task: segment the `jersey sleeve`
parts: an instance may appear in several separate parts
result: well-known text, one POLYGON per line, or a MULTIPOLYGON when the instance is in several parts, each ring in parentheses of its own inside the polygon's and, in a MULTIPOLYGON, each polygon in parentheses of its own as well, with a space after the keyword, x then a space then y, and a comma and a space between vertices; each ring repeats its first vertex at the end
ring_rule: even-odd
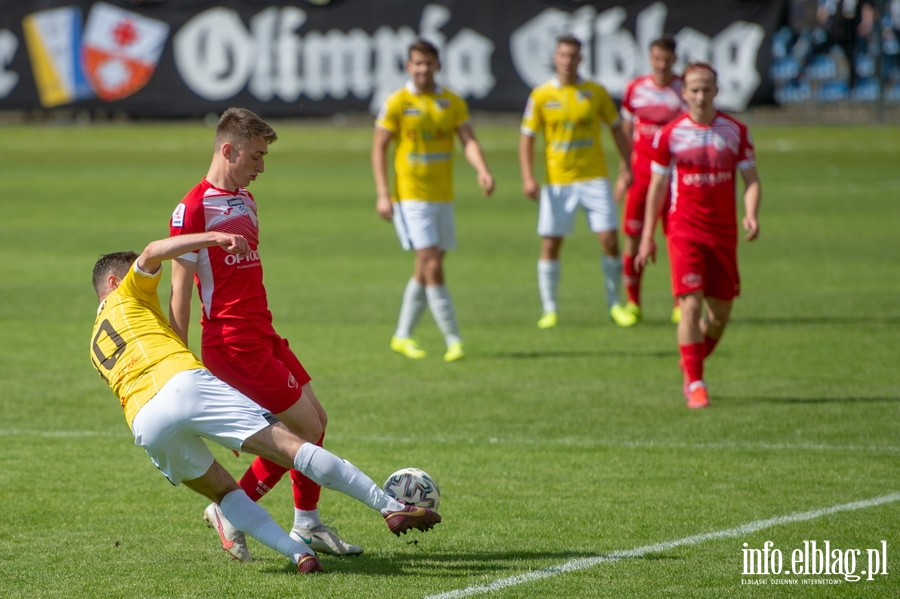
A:
POLYGON ((651 171, 661 175, 670 175, 672 168, 671 164, 672 160, 672 156, 669 143, 669 137, 668 128, 664 128, 657 131, 652 144, 653 152, 651 164, 651 171))
POLYGON ((162 268, 160 267, 158 271, 152 274, 144 272, 140 269, 136 260, 124 278, 122 280, 118 288, 120 295, 132 297, 144 303, 158 302, 157 293, 158 286, 161 279, 162 268))
POLYGON ((465 100, 458 96, 454 96, 453 100, 455 108, 454 114, 455 114, 454 125, 456 128, 470 121, 470 115, 468 106, 465 100))
POLYGON ((613 127, 619 123, 619 112, 614 102, 605 89, 601 87, 597 90, 599 95, 598 108, 599 116, 608 126, 613 127))
POLYGON ((522 134, 534 137, 542 127, 542 122, 540 112, 540 107, 537 101, 535 92, 533 90, 528 99, 524 112, 520 130, 522 134))
MULTIPOLYGON (((206 228, 205 216, 202 201, 191 201, 190 193, 182 202, 177 205, 170 220, 170 237, 186 234, 199 233, 205 232, 206 228)), ((195 250, 184 255, 183 258, 191 260, 195 260, 199 252, 195 250)))
POLYGON ((756 166, 755 157, 755 149, 749 131, 746 127, 741 127, 741 136, 738 154, 738 161, 737 165, 740 170, 745 170, 756 166))
POLYGON ((376 126, 380 127, 394 134, 398 133, 400 129, 400 93, 394 93, 387 98, 382 105, 376 118, 376 126))

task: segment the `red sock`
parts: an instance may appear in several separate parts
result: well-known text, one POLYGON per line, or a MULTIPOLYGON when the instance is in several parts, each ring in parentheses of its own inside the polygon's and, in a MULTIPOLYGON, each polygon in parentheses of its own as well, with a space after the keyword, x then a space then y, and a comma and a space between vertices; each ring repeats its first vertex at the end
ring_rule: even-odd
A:
MULTIPOLYGON (((292 482, 292 489, 295 507, 300 510, 313 510, 317 509, 317 505, 320 497, 321 487, 309 478, 296 470, 291 470, 290 474, 292 482)), ((316 444, 322 448, 324 439, 324 432, 316 444)))
POLYGON ((720 339, 721 338, 713 338, 705 335, 705 349, 706 351, 705 355, 708 356, 713 353, 716 346, 720 339))
POLYGON ((706 349, 705 343, 702 342, 689 344, 680 345, 679 349, 682 359, 687 377, 690 383, 703 379, 703 365, 706 349))
POLYGON ((640 306, 640 294, 641 272, 636 271, 634 264, 634 255, 623 254, 622 258, 623 266, 623 282, 626 288, 628 300, 640 306))
POLYGON ((257 456, 250 467, 240 481, 240 486, 253 501, 256 502, 273 488, 289 469, 285 468, 269 460, 257 456))

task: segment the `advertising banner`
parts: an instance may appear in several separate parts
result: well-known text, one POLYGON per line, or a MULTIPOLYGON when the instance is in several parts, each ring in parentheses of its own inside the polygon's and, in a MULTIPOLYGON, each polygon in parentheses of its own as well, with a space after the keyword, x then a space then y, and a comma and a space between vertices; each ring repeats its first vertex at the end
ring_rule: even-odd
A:
POLYGON ((583 76, 601 82, 616 99, 629 79, 649 71, 647 56, 649 42, 665 33, 677 39, 679 61, 710 61, 720 73, 720 108, 740 111, 750 104, 772 102, 774 89, 768 79, 773 35, 785 23, 786 0, 624 1, 523 0, 317 0, 221 2, 175 0, 148 2, 25 0, 5 3, 0 18, 0 110, 55 108, 119 111, 134 115, 198 116, 239 104, 266 116, 328 115, 338 112, 375 111, 386 96, 405 82, 404 62, 409 44, 421 35, 441 48, 441 83, 467 99, 472 110, 521 111, 530 89, 552 77, 551 56, 556 36, 572 33, 584 42, 583 76))

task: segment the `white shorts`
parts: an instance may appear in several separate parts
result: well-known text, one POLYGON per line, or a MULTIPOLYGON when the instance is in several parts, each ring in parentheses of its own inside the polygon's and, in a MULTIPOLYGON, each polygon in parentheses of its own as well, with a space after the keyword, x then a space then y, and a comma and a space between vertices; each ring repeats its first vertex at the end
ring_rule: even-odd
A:
POLYGON ((538 234, 543 237, 565 237, 573 232, 575 219, 578 207, 582 207, 586 214, 590 230, 596 233, 618 230, 618 219, 615 205, 607 178, 596 178, 564 185, 544 185, 541 190, 539 206, 538 234))
POLYGON ((144 448, 154 463, 174 486, 185 480, 193 480, 206 473, 214 461, 214 456, 201 438, 205 438, 238 452, 247 438, 278 420, 250 399, 220 380, 204 369, 182 371, 172 377, 149 402, 140 408, 132 423, 135 444, 144 448))
POLYGON ((393 203, 393 220, 398 237, 404 250, 413 249, 417 250, 435 246, 442 250, 456 249, 456 238, 454 218, 454 203, 450 201, 437 202, 414 200, 405 200, 393 203))

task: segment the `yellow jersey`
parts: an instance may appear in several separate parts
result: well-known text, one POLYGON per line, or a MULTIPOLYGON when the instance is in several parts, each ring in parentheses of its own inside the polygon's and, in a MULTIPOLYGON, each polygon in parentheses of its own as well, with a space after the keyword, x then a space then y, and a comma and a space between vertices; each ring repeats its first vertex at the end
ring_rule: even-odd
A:
POLYGON ((613 127, 619 120, 619 114, 614 102, 602 86, 591 81, 579 80, 575 85, 563 85, 555 78, 550 81, 533 89, 527 103, 520 131, 525 135, 534 136, 539 132, 544 133, 547 177, 550 184, 569 184, 577 181, 607 176, 608 172, 601 140, 601 122, 613 127))
POLYGON ((203 368, 201 361, 185 346, 170 325, 160 306, 157 290, 162 270, 153 275, 140 271, 135 262, 116 289, 109 294, 99 306, 91 337, 90 360, 100 375, 120 400, 129 428, 138 411, 176 374, 183 371, 203 368))
POLYGON ((397 143, 395 159, 396 187, 394 200, 453 201, 453 180, 452 169, 454 142, 458 127, 470 120, 466 102, 455 94, 438 86, 432 93, 419 93, 410 81, 406 86, 390 95, 385 101, 376 120, 376 125, 392 133, 397 143))

